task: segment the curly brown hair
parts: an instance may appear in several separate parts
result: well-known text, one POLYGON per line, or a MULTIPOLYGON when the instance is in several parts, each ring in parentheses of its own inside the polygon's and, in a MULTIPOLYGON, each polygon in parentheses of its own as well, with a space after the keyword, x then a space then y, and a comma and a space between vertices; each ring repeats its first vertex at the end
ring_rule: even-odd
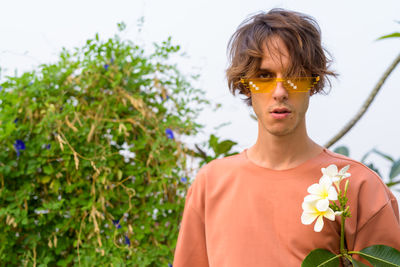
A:
POLYGON ((241 94, 250 96, 243 100, 250 106, 252 105, 250 91, 240 83, 241 78, 257 77, 260 71, 259 70, 263 55, 263 47, 266 45, 269 50, 269 40, 273 37, 277 37, 281 39, 288 49, 291 64, 289 68, 286 72, 286 76, 303 76, 307 75, 320 76, 320 81, 312 90, 312 94, 323 92, 326 83, 330 83, 328 76, 336 77, 338 75, 329 69, 330 58, 328 58, 329 53, 322 47, 320 29, 316 21, 311 17, 301 13, 282 9, 272 9, 267 13, 263 12, 253 15, 240 24, 238 28, 229 41, 228 46, 229 66, 226 71, 229 89, 234 96, 237 90, 241 94))

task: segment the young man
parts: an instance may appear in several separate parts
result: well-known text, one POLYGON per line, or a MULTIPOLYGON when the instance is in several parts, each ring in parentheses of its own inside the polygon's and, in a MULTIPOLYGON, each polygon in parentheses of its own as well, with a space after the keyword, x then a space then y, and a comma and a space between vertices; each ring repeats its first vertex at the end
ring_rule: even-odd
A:
POLYGON ((336 74, 328 70, 328 61, 322 48, 319 27, 313 19, 300 13, 278 9, 256 15, 242 23, 231 39, 229 47, 231 60, 227 73, 228 83, 233 95, 236 91, 247 96, 247 103, 252 106, 258 119, 258 138, 253 146, 236 155, 213 161, 201 168, 188 192, 175 254, 173 267, 217 267, 300 266, 303 259, 312 249, 323 248, 339 254, 340 228, 340 216, 332 221, 324 218, 324 226, 320 232, 314 231, 314 226, 302 224, 302 205, 309 186, 318 182, 322 175, 321 170, 334 163, 339 169, 350 164, 348 194, 351 216, 346 222, 346 245, 349 250, 360 250, 371 245, 384 244, 400 250, 400 230, 398 205, 393 195, 376 174, 360 163, 330 151, 313 142, 307 135, 305 117, 311 95, 320 92, 327 81, 327 76, 336 74))

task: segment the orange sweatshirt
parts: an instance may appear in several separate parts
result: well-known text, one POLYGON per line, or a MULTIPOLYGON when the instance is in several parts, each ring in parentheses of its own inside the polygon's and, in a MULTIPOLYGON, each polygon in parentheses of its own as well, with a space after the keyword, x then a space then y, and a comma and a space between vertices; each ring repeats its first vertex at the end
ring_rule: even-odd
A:
POLYGON ((351 218, 346 219, 346 241, 349 250, 360 250, 371 245, 380 244, 388 245, 400 250, 400 230, 398 205, 394 196, 378 176, 367 167, 358 162, 325 149, 321 154, 295 168, 286 170, 272 170, 256 165, 247 158, 246 150, 236 155, 213 161, 201 168, 188 191, 179 235, 175 252, 173 267, 231 267, 300 266, 302 261, 311 250, 318 248, 327 249, 334 253, 339 253, 340 227, 340 216, 334 222, 324 218, 324 226, 321 232, 314 232, 313 225, 305 225, 301 224, 302 203, 310 185, 318 182, 322 175, 321 168, 325 168, 331 164, 336 164, 339 169, 350 163, 348 196, 351 214, 351 218))

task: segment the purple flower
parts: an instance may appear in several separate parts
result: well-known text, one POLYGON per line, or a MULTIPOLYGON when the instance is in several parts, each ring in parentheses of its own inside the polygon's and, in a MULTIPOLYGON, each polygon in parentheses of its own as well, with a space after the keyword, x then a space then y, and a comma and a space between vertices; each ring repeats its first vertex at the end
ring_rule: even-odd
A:
POLYGON ((25 148, 25 144, 22 140, 18 139, 17 139, 14 145, 15 150, 16 148, 17 153, 17 157, 21 156, 20 155, 20 151, 22 150, 25 150, 26 146, 25 148))
POLYGON ((170 263, 168 263, 168 267, 172 267, 174 266, 170 263))
POLYGON ((172 130, 169 128, 168 127, 165 131, 166 135, 168 139, 174 139, 174 135, 172 130))
POLYGON ((1 85, 0 87, 0 91, 1 91, 3 87, 1 85))
POLYGON ((131 243, 129 238, 126 234, 125 236, 125 245, 126 243, 129 247, 131 243))
POLYGON ((121 228, 121 226, 119 222, 119 220, 112 220, 113 223, 116 228, 119 229, 121 228))
POLYGON ((18 118, 17 117, 14 121, 15 125, 18 121, 18 118))
POLYGON ((107 72, 109 65, 107 64, 105 64, 104 67, 104 68, 107 72))
POLYGON ((168 100, 170 98, 169 95, 166 95, 165 100, 164 98, 161 94, 160 99, 161 97, 161 101, 168 100))
POLYGON ((187 177, 181 177, 180 181, 183 183, 186 183, 187 181, 187 177))
POLYGON ((45 148, 48 150, 50 150, 51 146, 51 144, 46 144, 45 148))
POLYGON ((110 60, 111 64, 115 63, 114 62, 114 58, 112 56, 110 60))

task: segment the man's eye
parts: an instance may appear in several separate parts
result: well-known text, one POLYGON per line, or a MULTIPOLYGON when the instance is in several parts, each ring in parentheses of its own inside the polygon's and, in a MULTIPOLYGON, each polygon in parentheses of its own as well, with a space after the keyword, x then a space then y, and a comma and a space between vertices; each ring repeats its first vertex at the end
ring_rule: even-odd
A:
POLYGON ((272 75, 269 73, 262 73, 264 74, 260 74, 259 77, 260 78, 272 78, 272 75))

